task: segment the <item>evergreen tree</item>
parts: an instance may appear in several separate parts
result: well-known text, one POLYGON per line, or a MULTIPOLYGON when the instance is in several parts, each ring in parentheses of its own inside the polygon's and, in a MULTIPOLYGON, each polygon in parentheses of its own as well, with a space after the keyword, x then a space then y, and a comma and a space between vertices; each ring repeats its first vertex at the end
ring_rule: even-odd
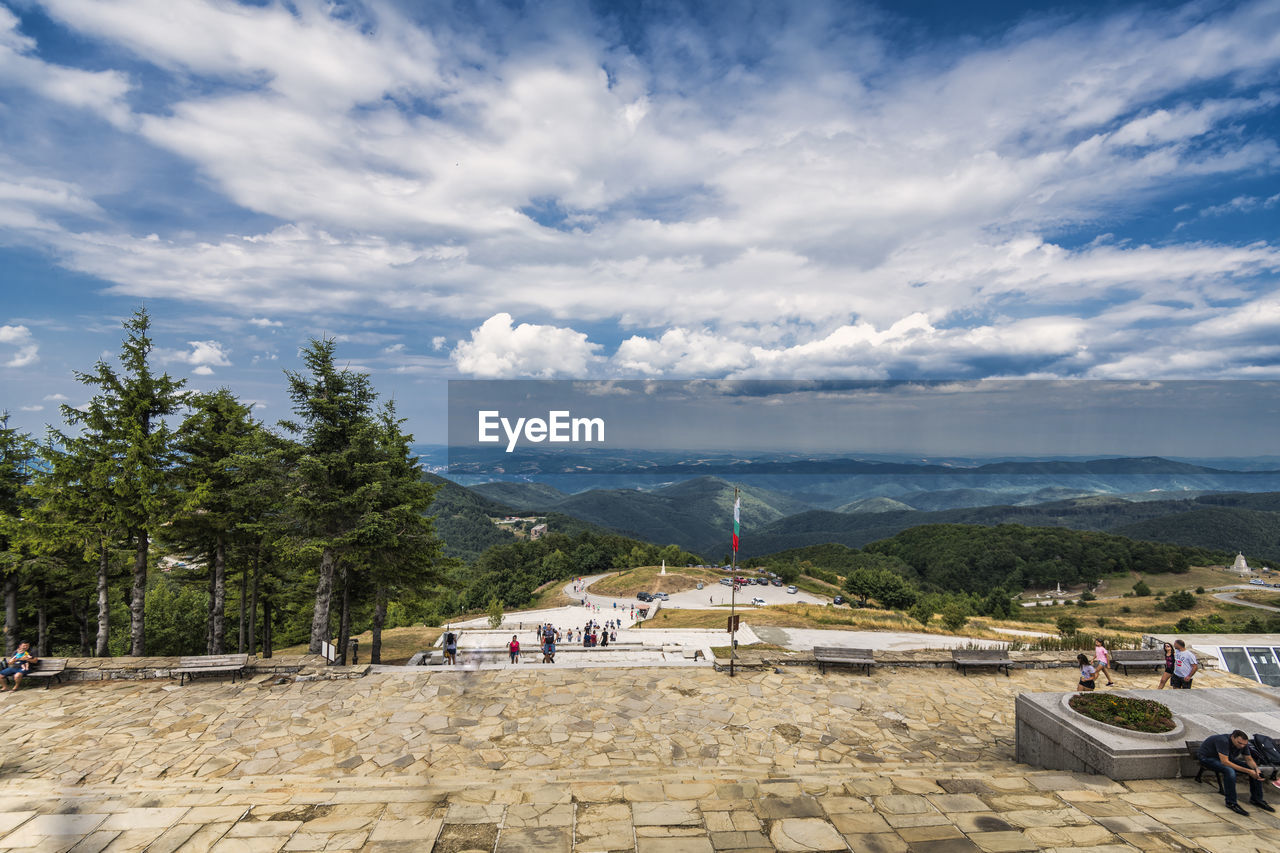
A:
POLYGON ((211 578, 206 637, 207 654, 223 654, 225 650, 225 617, 227 557, 238 524, 243 518, 237 487, 237 470, 258 429, 249 407, 241 404, 229 390, 223 388, 214 392, 192 395, 189 401, 193 409, 178 429, 175 441, 180 460, 175 470, 180 496, 178 511, 167 534, 175 543, 206 556, 211 578))
POLYGON ((3 575, 5 618, 4 631, 6 655, 13 655, 17 644, 17 601, 21 570, 29 562, 30 550, 24 547, 20 532, 26 515, 30 510, 32 497, 29 487, 32 480, 35 458, 35 446, 29 435, 8 426, 9 414, 4 412, 0 414, 0 571, 3 575))
POLYGON ((133 579, 130 601, 130 655, 145 655, 145 607, 151 530, 168 520, 173 492, 168 479, 172 450, 172 434, 162 418, 175 413, 185 400, 181 390, 186 380, 175 380, 166 373, 154 375, 149 364, 153 344, 149 334, 151 322, 146 309, 140 309, 122 324, 127 332, 120 351, 121 371, 99 359, 92 373, 76 372, 77 380, 98 390, 83 411, 63 405, 62 412, 69 425, 80 427, 85 441, 93 447, 94 478, 109 484, 110 502, 109 513, 134 544, 133 579))
POLYGON ((343 559, 353 554, 373 531, 366 529, 366 514, 380 485, 385 464, 372 411, 376 396, 367 375, 339 368, 334 364, 335 343, 332 339, 312 340, 302 354, 308 373, 285 371, 297 421, 282 421, 280 426, 301 437, 292 474, 294 480, 290 495, 290 514, 297 529, 297 544, 308 558, 318 561, 318 573, 308 649, 316 655, 332 635, 330 621, 335 574, 343 559))

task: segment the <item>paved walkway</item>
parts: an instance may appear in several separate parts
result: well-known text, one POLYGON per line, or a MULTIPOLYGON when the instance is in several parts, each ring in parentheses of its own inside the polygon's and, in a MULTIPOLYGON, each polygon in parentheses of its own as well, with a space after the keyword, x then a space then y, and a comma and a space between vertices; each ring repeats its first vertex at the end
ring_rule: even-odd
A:
MULTIPOLYGON (((112 681, 23 690, 4 699, 10 739, 0 764, 0 850, 77 851, 425 851, 705 853, 712 851, 1013 851, 1042 849, 1280 851, 1280 820, 1256 811, 1247 819, 1226 812, 1212 788, 1186 780, 1115 783, 1099 777, 1036 771, 1013 762, 1015 694, 1071 687, 1072 670, 1019 670, 1010 677, 882 667, 869 676, 796 667, 728 676, 708 670, 523 668, 374 674, 362 679, 279 683, 269 677, 236 684, 206 680, 181 688, 166 682, 112 681)), ((1207 686, 1240 685, 1235 677, 1215 670, 1196 679, 1207 686)), ((1119 682, 1148 687, 1146 674, 1119 682)))

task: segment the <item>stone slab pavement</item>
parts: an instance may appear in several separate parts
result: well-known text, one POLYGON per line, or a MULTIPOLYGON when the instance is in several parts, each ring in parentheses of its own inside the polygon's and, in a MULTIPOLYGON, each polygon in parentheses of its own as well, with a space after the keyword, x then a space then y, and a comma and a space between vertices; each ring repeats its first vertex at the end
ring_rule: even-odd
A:
MULTIPOLYGON (((1185 779, 1117 783, 1098 777, 1035 770, 1013 762, 1014 700, 1018 692, 1070 688, 1071 670, 1018 670, 1010 677, 886 667, 867 675, 794 667, 729 675, 705 669, 563 669, 520 667, 472 672, 382 673, 355 680, 236 683, 207 680, 181 688, 165 682, 98 682, 22 690, 3 699, 11 738, 0 762, 0 851, 369 851, 635 851, 902 851, 1141 850, 1280 851, 1280 819, 1255 809, 1247 818, 1226 812, 1214 788, 1185 779)), ((1205 686, 1239 686, 1239 678, 1215 671, 1204 674, 1205 686)))

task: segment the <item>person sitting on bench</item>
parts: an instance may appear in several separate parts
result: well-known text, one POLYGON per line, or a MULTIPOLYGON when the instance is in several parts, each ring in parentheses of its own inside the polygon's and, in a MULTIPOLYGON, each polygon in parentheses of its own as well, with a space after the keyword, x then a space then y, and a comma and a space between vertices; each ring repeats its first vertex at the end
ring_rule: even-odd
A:
POLYGON ((1226 807, 1239 815, 1248 815, 1247 811, 1240 806, 1237 800, 1236 775, 1238 770, 1249 777, 1250 803, 1268 812, 1275 812, 1274 808, 1265 802, 1262 775, 1250 752, 1248 736, 1242 730, 1236 730, 1228 734, 1218 734, 1205 739, 1199 748, 1198 759, 1202 765, 1221 774, 1226 807))
POLYGON ((27 642, 22 642, 18 647, 14 655, 4 659, 4 668, 0 670, 0 691, 6 687, 8 677, 12 677, 14 681, 11 691, 16 691, 19 687, 23 676, 37 660, 29 651, 31 645, 27 642))

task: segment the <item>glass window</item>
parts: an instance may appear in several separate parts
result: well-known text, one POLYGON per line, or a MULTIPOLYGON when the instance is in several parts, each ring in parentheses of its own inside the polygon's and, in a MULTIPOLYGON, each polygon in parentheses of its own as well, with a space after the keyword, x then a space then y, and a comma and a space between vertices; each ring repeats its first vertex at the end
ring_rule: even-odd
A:
POLYGON ((1258 675, 1258 680, 1270 686, 1280 686, 1280 663, 1271 649, 1266 647, 1248 647, 1248 655, 1258 675))
POLYGON ((1257 676, 1253 669, 1250 659, 1243 647, 1221 647, 1219 650, 1221 659, 1229 672, 1246 677, 1252 680, 1257 680, 1257 676))

